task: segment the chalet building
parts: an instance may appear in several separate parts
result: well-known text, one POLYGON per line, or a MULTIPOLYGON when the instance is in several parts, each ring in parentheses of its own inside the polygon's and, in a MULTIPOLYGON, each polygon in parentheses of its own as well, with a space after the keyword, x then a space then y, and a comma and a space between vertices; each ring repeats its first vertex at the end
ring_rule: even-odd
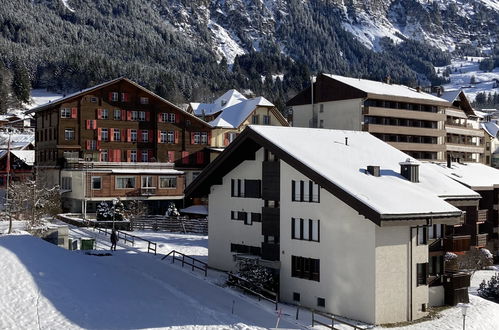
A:
POLYGON ((183 190, 176 186, 173 190, 163 189, 162 185, 170 185, 162 178, 163 173, 157 170, 159 164, 169 164, 167 171, 175 169, 179 172, 167 173, 177 177, 176 185, 184 185, 185 180, 191 180, 209 161, 208 147, 211 136, 211 126, 134 82, 124 78, 118 78, 37 107, 28 112, 34 114, 37 123, 36 134, 36 164, 40 175, 44 177, 49 184, 59 184, 67 190, 71 190, 66 199, 72 212, 79 212, 86 208, 86 201, 96 202, 119 196, 125 199, 141 199, 147 201, 162 200, 160 210, 166 209, 167 200, 181 200, 183 190), (62 181, 64 171, 82 170, 85 178, 78 177, 75 181, 89 183, 83 189, 62 181), (109 170, 109 176, 103 175, 100 182, 92 179, 95 168, 109 170), (121 175, 128 177, 136 176, 135 182, 131 179, 124 185, 121 175), (82 207, 77 207, 75 200, 85 201, 82 207), (100 192, 93 191, 90 187, 97 187, 101 185, 100 192), (144 170, 145 175, 140 175, 140 169, 144 170), (117 173, 118 168, 124 171, 117 173))
POLYGON ((499 170, 483 164, 475 163, 465 163, 449 162, 446 164, 431 164, 433 168, 476 192, 481 196, 478 209, 466 209, 466 218, 469 218, 462 228, 457 228, 455 241, 454 244, 460 245, 462 250, 467 250, 467 246, 485 247, 489 249, 495 256, 499 256, 499 242, 498 238, 499 230, 499 170))
POLYGON ((307 88, 287 102, 288 106, 292 107, 293 117, 293 126, 300 127, 312 127, 336 129, 344 129, 369 132, 387 143, 417 159, 434 160, 444 160, 446 151, 445 140, 446 135, 445 126, 446 116, 443 109, 449 106, 449 102, 440 98, 406 86, 327 74, 320 74, 313 85, 313 89, 307 88))
POLYGON ((445 273, 443 257, 445 228, 462 224, 464 212, 449 203, 478 203, 478 194, 428 166, 417 161, 366 132, 249 125, 186 189, 186 196, 192 198, 209 195, 209 266, 219 269, 236 271, 239 260, 246 259, 272 269, 279 275, 279 297, 283 301, 371 323, 379 324, 413 320, 425 316, 427 307, 467 300, 468 275, 445 273))
POLYGON ((7 182, 22 182, 33 179, 33 169, 35 158, 35 150, 18 150, 14 149, 12 150, 0 150, 0 189, 5 189, 7 186, 7 182))
POLYGON ((214 120, 224 109, 232 106, 248 99, 245 96, 235 89, 231 89, 218 98, 212 103, 189 103, 187 110, 190 113, 202 119, 207 122, 214 120))
POLYGON ((479 124, 485 133, 484 135, 485 147, 484 153, 485 157, 485 164, 491 166, 495 168, 499 168, 499 135, 498 137, 499 130, 499 126, 496 121, 488 120, 490 121, 485 121, 479 124))
POLYGON ((450 91, 442 93, 440 97, 448 101, 451 105, 445 108, 446 120, 445 124, 446 136, 446 150, 447 156, 453 159, 458 159, 465 162, 473 162, 490 163, 490 159, 486 159, 485 154, 485 132, 481 129, 480 124, 481 119, 477 115, 471 106, 469 101, 465 94, 461 89, 456 91, 450 91))

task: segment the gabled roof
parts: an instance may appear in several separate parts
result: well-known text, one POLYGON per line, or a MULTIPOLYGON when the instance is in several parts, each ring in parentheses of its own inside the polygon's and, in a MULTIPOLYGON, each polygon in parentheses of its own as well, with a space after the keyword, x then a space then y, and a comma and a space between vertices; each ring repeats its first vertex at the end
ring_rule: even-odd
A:
POLYGON ((460 90, 453 90, 444 92, 440 97, 448 101, 452 104, 457 101, 459 104, 460 109, 464 111, 464 112, 467 116, 480 117, 482 117, 476 113, 472 107, 467 96, 466 95, 463 90, 459 89, 460 90))
MULTIPOLYGON (((314 103, 360 98, 368 98, 390 100, 398 100, 408 102, 420 102, 424 104, 428 104, 444 106, 448 106, 449 102, 443 99, 407 86, 395 84, 390 84, 378 81, 348 77, 330 74, 320 74, 314 84, 314 103)), ((288 106, 311 104, 312 93, 309 87, 297 95, 287 102, 288 106)))
MULTIPOLYGON (((10 134, 10 146, 11 150, 17 149, 20 150, 24 149, 30 145, 35 143, 35 138, 34 133, 30 132, 24 132, 22 133, 16 132, 10 134)), ((8 145, 9 135, 6 131, 0 131, 0 149, 8 149, 8 145)))
POLYGON ((269 107, 273 108, 274 106, 272 103, 263 97, 255 98, 243 101, 229 107, 226 107, 218 117, 209 123, 214 127, 225 128, 238 128, 253 112, 257 107, 269 107))
POLYGON ((193 113, 197 116, 209 115, 213 115, 219 112, 228 107, 230 107, 240 102, 247 100, 245 96, 235 89, 231 89, 226 92, 212 103, 190 103, 191 108, 193 109, 193 113))
POLYGON ((29 166, 33 166, 35 161, 35 150, 11 150, 11 153, 19 159, 21 160, 29 166))
POLYGON ((484 131, 492 137, 494 138, 498 138, 499 126, 497 123, 493 122, 483 122, 479 124, 484 130, 484 131))
POLYGON ((435 169, 456 181, 474 190, 490 190, 495 188, 499 188, 499 170, 489 166, 479 163, 462 163, 452 162, 450 168, 444 163, 431 163, 431 166, 435 169))
POLYGON ((411 157, 366 132, 288 127, 264 126, 255 126, 249 125, 241 135, 226 148, 185 190, 187 196, 198 196, 207 195, 212 184, 221 184, 223 176, 246 159, 254 159, 256 151, 262 147, 268 149, 281 159, 368 218, 379 225, 384 220, 438 217, 458 217, 462 213, 443 198, 478 199, 479 195, 448 178, 425 166, 420 167, 420 183, 412 183, 401 176, 399 163, 411 157), (365 173, 368 165, 381 166, 381 177, 376 177, 365 173), (344 144, 347 137, 349 144, 344 144), (439 182, 438 188, 433 184, 439 182))
POLYGON ((95 91, 112 85, 121 81, 129 83, 143 91, 152 97, 174 108, 188 117, 201 123, 206 126, 209 126, 209 124, 193 115, 187 112, 176 105, 163 98, 142 86, 135 82, 131 80, 124 77, 120 77, 94 86, 71 94, 31 109, 25 112, 25 114, 35 113, 41 111, 52 108, 59 105, 63 103, 69 102, 84 95, 89 94, 95 91))

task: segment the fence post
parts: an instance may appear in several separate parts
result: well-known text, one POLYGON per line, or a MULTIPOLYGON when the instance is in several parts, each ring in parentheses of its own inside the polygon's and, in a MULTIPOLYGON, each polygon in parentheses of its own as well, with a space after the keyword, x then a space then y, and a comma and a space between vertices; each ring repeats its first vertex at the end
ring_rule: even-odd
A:
POLYGON ((312 328, 315 324, 314 312, 312 309, 312 328))
POLYGON ((298 305, 297 304, 296 316, 296 320, 300 319, 299 318, 299 310, 300 306, 298 305))

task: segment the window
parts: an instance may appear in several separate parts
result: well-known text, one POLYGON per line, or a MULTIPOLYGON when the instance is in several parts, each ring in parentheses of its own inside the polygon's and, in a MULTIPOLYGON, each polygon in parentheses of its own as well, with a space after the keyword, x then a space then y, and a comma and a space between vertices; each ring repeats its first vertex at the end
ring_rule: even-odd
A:
POLYGON ((169 122, 169 113, 161 113, 161 121, 164 122, 169 122))
POLYGON ((192 172, 192 180, 194 180, 199 176, 201 172, 192 172))
POLYGON ((263 118, 263 125, 270 125, 271 119, 270 121, 270 116, 266 115, 264 115, 263 118))
POLYGON ((423 245, 427 244, 428 234, 428 227, 426 226, 419 226, 421 227, 417 227, 417 241, 418 245, 423 245))
POLYGON ((241 213, 243 217, 242 221, 243 220, 245 225, 252 225, 252 217, 249 217, 247 212, 241 212, 241 213))
POLYGON ((321 113, 325 112, 324 111, 324 104, 320 104, 319 111, 321 113))
POLYGON ((153 177, 151 176, 142 176, 141 179, 141 187, 144 188, 153 188, 153 177))
POLYGON ((249 245, 235 244, 231 243, 231 252, 246 254, 254 255, 259 256, 261 255, 261 249, 260 247, 248 246, 249 245))
POLYGON ((244 197, 244 189, 243 180, 239 179, 232 179, 231 182, 231 197, 244 197))
POLYGON ((119 99, 119 93, 117 92, 111 92, 110 95, 110 100, 113 101, 118 101, 119 99))
POLYGON ((75 133, 73 128, 66 128, 65 131, 65 140, 68 141, 74 140, 75 136, 75 133))
POLYGON ((320 260, 318 259, 308 258, 295 256, 291 256, 292 260, 291 261, 292 265, 291 268, 292 274, 290 276, 300 278, 317 281, 320 281, 320 260))
POLYGON ((102 187, 102 178, 99 176, 92 176, 91 179, 91 189, 94 190, 100 190, 102 187))
POLYGON ((257 198, 261 198, 261 180, 253 180, 231 179, 231 197, 238 197, 257 198))
POLYGON ((206 132, 201 132, 201 144, 208 144, 208 133, 206 132))
POLYGON ((113 132, 114 141, 120 141, 121 139, 121 133, 120 129, 114 129, 113 132))
POLYGON ((143 150, 145 151, 142 151, 141 156, 141 161, 144 162, 148 162, 149 156, 148 158, 149 154, 147 150, 143 150))
POLYGON ((131 111, 131 120, 135 120, 134 121, 138 120, 138 111, 131 111))
POLYGON ((131 150, 130 153, 130 161, 133 162, 137 162, 137 151, 135 150, 131 150))
POLYGON ((147 142, 149 141, 149 137, 148 130, 142 130, 141 132, 142 142, 147 142))
POLYGON ((175 189, 177 186, 177 178, 175 177, 160 177, 159 180, 159 187, 162 189, 175 189))
POLYGON ((200 144, 200 132, 194 132, 193 135, 193 144, 200 144))
POLYGON ((251 221, 254 222, 261 222, 261 213, 251 213, 251 221))
POLYGON ((320 307, 325 307, 325 299, 320 297, 318 297, 317 300, 317 306, 320 307))
POLYGON ((121 101, 124 102, 128 102, 130 98, 129 95, 129 93, 121 93, 121 101))
POLYGON ((146 119, 146 113, 143 111, 139 111, 139 121, 145 121, 146 119))
POLYGON ((140 97, 140 104, 149 104, 149 100, 148 97, 140 97))
POLYGON ((431 239, 438 239, 443 237, 444 235, 444 225, 440 224, 434 224, 434 225, 429 227, 428 230, 428 238, 431 239))
POLYGON ((174 131, 168 131, 167 134, 167 143, 172 144, 176 143, 175 142, 175 136, 174 131))
POLYGON ((132 176, 128 177, 116 177, 116 185, 115 183, 116 189, 120 189, 135 188, 135 182, 136 178, 132 176))
POLYGON ((318 185, 312 181, 298 181, 292 180, 292 201, 303 202, 320 202, 320 190, 318 185))
POLYGON ((105 162, 109 161, 108 160, 108 151, 106 150, 102 150, 100 154, 100 161, 105 162))
POLYGON ((167 121, 171 123, 175 123, 176 120, 175 113, 169 113, 168 115, 168 119, 167 121))
POLYGON ((324 128, 324 120, 321 119, 319 122, 319 128, 324 128))
POLYGON ((228 138, 228 142, 231 143, 237 138, 238 134, 239 133, 233 132, 229 132, 231 133, 226 133, 228 138))
POLYGON ((160 142, 162 143, 166 143, 168 142, 167 138, 168 136, 167 131, 160 131, 160 142))
POLYGON ((97 150, 97 141, 95 140, 87 140, 87 150, 97 150))
POLYGON ((235 211, 231 211, 231 220, 239 220, 237 216, 237 212, 235 211))
POLYGON ((60 113, 61 111, 61 118, 71 118, 71 109, 69 108, 61 108, 60 113))
POLYGON ((428 270, 428 263, 418 263, 417 266, 417 284, 418 286, 427 284, 428 270))
POLYGON ((131 142, 136 142, 137 140, 137 131, 136 129, 132 129, 130 132, 130 138, 131 142))
POLYGON ((114 119, 115 120, 121 120, 121 110, 119 109, 114 109, 114 117, 113 115, 114 119))
POLYGON ((109 139, 109 135, 108 128, 102 128, 101 131, 101 140, 104 141, 108 141, 109 139))
POLYGON ((300 293, 294 292, 293 293, 293 301, 300 302, 300 293))
POLYGON ((100 119, 108 119, 109 117, 109 113, 108 109, 101 109, 101 114, 100 119))
POLYGON ((64 190, 71 190, 72 188, 72 178, 70 177, 62 177, 61 180, 61 188, 64 190))
POLYGON ((320 220, 305 219, 297 218, 291 218, 291 239, 314 241, 319 242, 320 240, 320 220))
POLYGON ((97 103, 98 99, 95 97, 90 97, 90 102, 95 103, 97 103))
POLYGON ((258 125, 259 123, 259 115, 253 115, 252 118, 252 124, 258 125))

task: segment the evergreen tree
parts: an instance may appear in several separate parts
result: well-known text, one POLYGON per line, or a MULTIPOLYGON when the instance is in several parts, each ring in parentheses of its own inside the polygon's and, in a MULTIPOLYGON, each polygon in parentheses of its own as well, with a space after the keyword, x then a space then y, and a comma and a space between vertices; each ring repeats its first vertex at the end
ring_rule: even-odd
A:
POLYGON ((12 84, 12 89, 15 95, 20 102, 28 103, 30 99, 30 95, 31 85, 27 70, 24 64, 19 63, 14 66, 14 72, 12 84))

